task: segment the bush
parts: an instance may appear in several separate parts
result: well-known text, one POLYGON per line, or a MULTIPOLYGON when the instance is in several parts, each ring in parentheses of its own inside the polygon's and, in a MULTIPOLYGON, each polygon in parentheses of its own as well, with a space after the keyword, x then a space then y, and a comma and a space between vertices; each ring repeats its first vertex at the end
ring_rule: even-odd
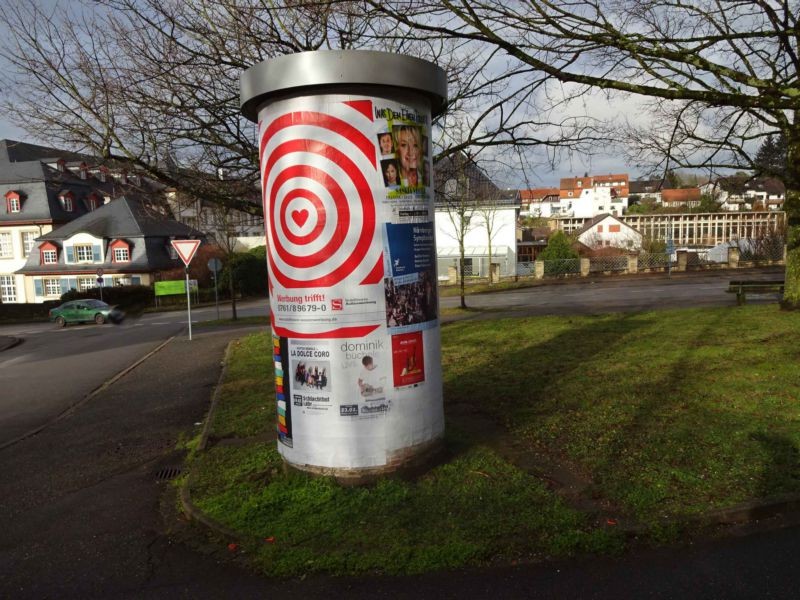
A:
POLYGON ((229 283, 229 277, 233 276, 236 290, 243 296, 263 296, 267 294, 267 270, 264 246, 253 249, 245 253, 237 253, 230 256, 223 268, 219 281, 220 290, 227 290, 229 283))
POLYGON ((542 261, 555 260, 574 259, 579 258, 578 253, 572 247, 572 241, 564 232, 559 230, 552 234, 545 249, 540 253, 537 259, 542 261))
POLYGON ((24 322, 40 320, 47 320, 49 314, 49 310, 61 304, 61 301, 47 301, 43 303, 11 304, 6 304, 0 303, 0 322, 24 322))
MULTIPOLYGON (((153 304, 154 302, 154 289, 148 286, 136 285, 124 286, 106 287, 102 288, 102 297, 103 301, 109 304, 118 306, 123 310, 127 312, 135 312, 153 304)), ((61 296, 61 302, 80 299, 100 299, 100 289, 96 287, 82 292, 71 290, 61 296)))

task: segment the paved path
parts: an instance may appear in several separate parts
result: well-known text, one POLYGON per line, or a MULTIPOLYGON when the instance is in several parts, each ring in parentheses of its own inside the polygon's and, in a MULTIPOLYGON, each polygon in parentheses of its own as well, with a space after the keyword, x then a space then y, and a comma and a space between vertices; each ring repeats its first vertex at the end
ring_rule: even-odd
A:
MULTIPOLYGON (((735 295, 726 292, 730 280, 738 278, 782 278, 782 268, 753 270, 679 273, 669 278, 663 274, 623 277, 603 277, 546 282, 530 287, 501 292, 468 295, 466 299, 467 307, 478 310, 468 318, 496 318, 500 316, 577 315, 640 311, 707 306, 735 306, 735 295)), ((439 304, 444 308, 459 307, 460 297, 442 297, 439 304)), ((775 302, 779 297, 775 294, 749 297, 747 302, 775 302)))

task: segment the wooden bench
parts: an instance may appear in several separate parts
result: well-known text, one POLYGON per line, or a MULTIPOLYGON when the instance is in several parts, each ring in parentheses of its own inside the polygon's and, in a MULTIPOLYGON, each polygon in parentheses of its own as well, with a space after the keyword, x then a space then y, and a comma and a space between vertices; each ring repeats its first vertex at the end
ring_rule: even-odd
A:
POLYGON ((782 294, 784 290, 784 280, 733 280, 729 282, 729 287, 726 292, 736 294, 737 301, 737 305, 742 305, 746 303, 746 294, 759 294, 778 293, 782 294))

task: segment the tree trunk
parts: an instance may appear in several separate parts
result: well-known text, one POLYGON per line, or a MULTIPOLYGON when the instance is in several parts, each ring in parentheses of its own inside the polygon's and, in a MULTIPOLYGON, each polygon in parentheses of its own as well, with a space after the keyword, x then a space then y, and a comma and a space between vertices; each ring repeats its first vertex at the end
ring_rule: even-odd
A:
POLYGON ((798 120, 800 116, 800 111, 795 111, 795 126, 787 137, 787 159, 785 208, 787 216, 787 249, 785 279, 785 285, 782 308, 794 310, 800 309, 800 124, 798 120))
POLYGON ((229 278, 229 291, 231 299, 232 320, 238 320, 237 314, 236 295, 234 281, 233 273, 230 271, 229 278))
POLYGON ((460 257, 459 272, 460 283, 459 281, 460 289, 460 307, 465 310, 467 307, 465 300, 465 279, 464 275, 465 263, 464 249, 463 245, 460 245, 460 257))
POLYGON ((488 252, 489 274, 489 282, 490 286, 493 282, 492 255, 491 241, 491 238, 489 239, 488 252))

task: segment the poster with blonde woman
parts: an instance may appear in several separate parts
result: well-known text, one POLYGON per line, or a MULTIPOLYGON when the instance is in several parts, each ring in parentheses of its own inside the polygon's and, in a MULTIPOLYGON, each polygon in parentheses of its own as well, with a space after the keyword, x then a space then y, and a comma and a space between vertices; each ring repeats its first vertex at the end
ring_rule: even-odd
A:
POLYGON ((400 125, 393 128, 395 147, 400 169, 400 185, 404 187, 416 187, 422 185, 421 169, 424 158, 424 149, 422 145, 422 134, 418 126, 406 125, 400 125))

